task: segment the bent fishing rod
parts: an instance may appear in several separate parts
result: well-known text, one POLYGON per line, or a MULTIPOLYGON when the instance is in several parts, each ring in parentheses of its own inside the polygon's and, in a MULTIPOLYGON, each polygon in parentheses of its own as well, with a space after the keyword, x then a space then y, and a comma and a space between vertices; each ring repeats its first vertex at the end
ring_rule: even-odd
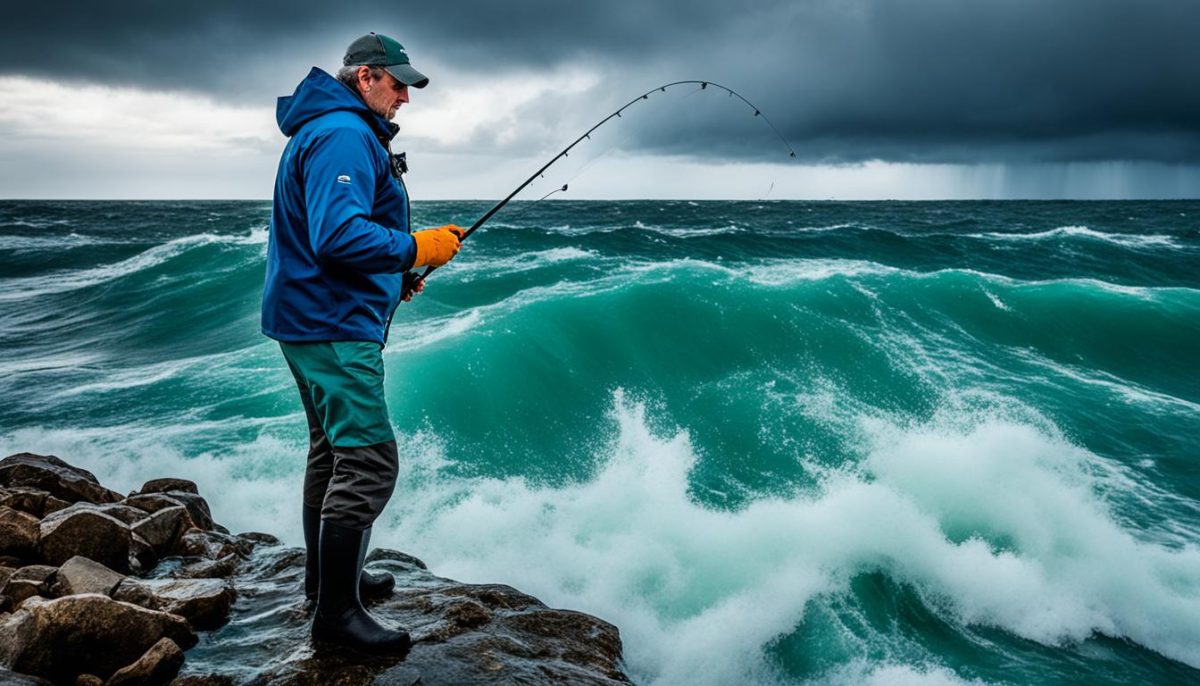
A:
MULTIPOLYGON (((701 91, 710 86, 728 93, 729 97, 736 97, 753 110, 755 117, 761 117, 789 151, 789 158, 796 158, 796 154, 789 143, 758 107, 732 89, 712 81, 682 80, 661 85, 633 99, 601 120, 581 135, 534 173, 507 196, 493 207, 465 231, 461 240, 464 240, 504 207, 518 194, 542 175, 559 160, 567 156, 574 147, 585 140, 589 140, 592 133, 614 118, 620 118, 622 112, 640 101, 648 100, 649 96, 657 92, 665 92, 668 87, 689 84, 699 84, 701 91)), ((405 279, 401 297, 410 296, 419 284, 425 280, 437 267, 427 266, 423 273, 413 279, 405 279)), ((546 197, 555 192, 568 190, 565 183, 562 188, 548 193, 546 197)))

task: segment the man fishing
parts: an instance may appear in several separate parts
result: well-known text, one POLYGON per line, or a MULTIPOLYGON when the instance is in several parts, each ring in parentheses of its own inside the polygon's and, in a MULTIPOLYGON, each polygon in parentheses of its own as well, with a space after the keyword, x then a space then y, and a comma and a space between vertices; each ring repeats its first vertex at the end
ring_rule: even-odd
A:
POLYGON ((277 122, 289 139, 278 166, 273 200, 261 321, 263 333, 278 342, 297 384, 308 423, 310 443, 303 489, 303 527, 307 553, 305 592, 315 603, 312 637, 375 654, 404 655, 411 643, 407 631, 384 627, 363 608, 362 598, 391 594, 394 578, 362 571, 372 526, 393 493, 398 467, 398 452, 385 401, 382 350, 396 306, 424 288, 409 270, 444 265, 458 253, 463 230, 453 224, 411 233, 409 200, 401 175, 405 171, 403 155, 393 155, 389 146, 399 127, 390 121, 409 98, 409 88, 424 88, 430 80, 412 67, 405 49, 391 37, 370 33, 351 42, 336 78, 315 67, 290 96, 277 99, 277 122), (407 276, 411 288, 401 292, 407 276))

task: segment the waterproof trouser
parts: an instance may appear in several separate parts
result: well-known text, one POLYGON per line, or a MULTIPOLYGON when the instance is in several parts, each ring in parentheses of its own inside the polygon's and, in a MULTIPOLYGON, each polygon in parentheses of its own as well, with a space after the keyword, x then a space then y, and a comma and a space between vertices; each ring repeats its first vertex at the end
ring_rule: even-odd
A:
POLYGON ((322 520, 353 529, 365 529, 371 526, 392 495, 398 471, 398 453, 384 398, 384 376, 381 346, 374 342, 279 343, 296 382, 308 423, 310 442, 303 492, 303 504, 320 510, 322 520))

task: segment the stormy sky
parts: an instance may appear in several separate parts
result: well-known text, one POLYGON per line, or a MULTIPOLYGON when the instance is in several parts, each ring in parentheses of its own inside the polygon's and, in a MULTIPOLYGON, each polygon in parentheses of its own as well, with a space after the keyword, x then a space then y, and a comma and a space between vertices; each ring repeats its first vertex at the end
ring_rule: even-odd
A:
POLYGON ((274 124, 274 98, 290 93, 312 65, 334 70, 350 40, 371 30, 397 37, 432 83, 400 111, 398 144, 412 159, 411 190, 417 199, 501 197, 548 158, 614 108, 661 83, 694 78, 725 84, 755 103, 797 152, 796 160, 754 110, 715 89, 678 86, 638 104, 553 169, 541 191, 571 181, 568 197, 811 198, 1197 197, 1200 193, 1200 3, 1189 0, 825 0, 592 2, 471 0, 436 3, 356 2, 7 2, 0 32, 0 197, 268 198, 283 137, 274 124))

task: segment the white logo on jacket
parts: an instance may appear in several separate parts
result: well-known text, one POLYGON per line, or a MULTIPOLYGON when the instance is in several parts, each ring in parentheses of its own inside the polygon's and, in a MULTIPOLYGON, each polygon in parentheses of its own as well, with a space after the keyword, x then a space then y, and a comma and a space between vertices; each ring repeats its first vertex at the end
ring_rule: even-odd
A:
POLYGON ((336 180, 338 183, 349 184, 351 183, 351 178, 347 175, 339 175, 336 180))

